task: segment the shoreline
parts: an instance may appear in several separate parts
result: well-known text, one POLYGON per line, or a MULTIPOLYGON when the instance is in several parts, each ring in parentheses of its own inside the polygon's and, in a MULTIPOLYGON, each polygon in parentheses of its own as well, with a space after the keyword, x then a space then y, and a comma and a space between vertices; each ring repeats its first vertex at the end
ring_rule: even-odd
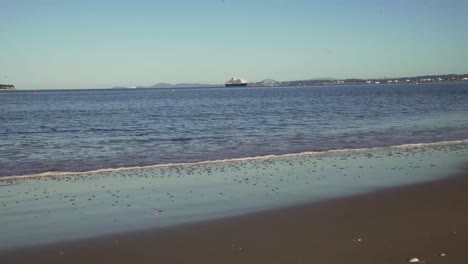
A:
POLYGON ((468 261, 468 253, 466 247, 468 240, 468 175, 466 174, 435 181, 385 189, 375 192, 310 204, 306 204, 248 214, 222 219, 205 221, 160 229, 154 229, 109 235, 99 237, 12 250, 0 251, 1 263, 131 263, 318 263, 407 263, 409 258, 416 258, 427 263, 463 263, 468 261))
POLYGON ((58 171, 52 171, 37 173, 22 175, 14 175, 0 176, 0 182, 7 181, 27 179, 44 178, 48 177, 52 178, 83 175, 116 172, 162 168, 199 166, 200 165, 213 164, 230 163, 259 160, 271 160, 289 157, 325 156, 334 154, 345 153, 358 153, 370 151, 405 149, 415 149, 427 146, 448 146, 468 143, 468 139, 459 139, 457 140, 453 140, 433 142, 413 143, 386 146, 382 146, 358 148, 352 148, 334 149, 319 151, 307 151, 294 153, 277 154, 273 154, 235 158, 189 162, 179 162, 148 165, 111 168, 106 168, 84 171, 66 171, 62 172, 58 171))

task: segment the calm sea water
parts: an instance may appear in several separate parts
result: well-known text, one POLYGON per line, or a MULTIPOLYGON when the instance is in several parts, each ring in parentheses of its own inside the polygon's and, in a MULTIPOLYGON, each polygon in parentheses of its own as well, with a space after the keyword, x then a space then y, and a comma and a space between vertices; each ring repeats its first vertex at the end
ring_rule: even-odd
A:
POLYGON ((23 175, 54 171, 87 171, 96 169, 211 160, 336 149, 399 145, 410 143, 424 143, 464 139, 468 139, 468 83, 444 83, 417 85, 377 85, 287 88, 220 88, 161 90, 92 90, 30 91, 0 92, 0 176, 23 175))

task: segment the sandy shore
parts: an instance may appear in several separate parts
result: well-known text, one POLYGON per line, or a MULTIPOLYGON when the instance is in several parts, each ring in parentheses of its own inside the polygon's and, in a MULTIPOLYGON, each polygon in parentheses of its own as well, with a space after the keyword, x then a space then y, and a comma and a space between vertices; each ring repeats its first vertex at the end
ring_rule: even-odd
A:
POLYGON ((355 197, 252 214, 231 218, 193 224, 160 230, 117 234, 103 237, 16 250, 0 253, 0 263, 182 263, 381 263, 408 263, 409 258, 416 258, 425 263, 468 263, 468 177, 460 176, 441 181, 387 190, 355 197))

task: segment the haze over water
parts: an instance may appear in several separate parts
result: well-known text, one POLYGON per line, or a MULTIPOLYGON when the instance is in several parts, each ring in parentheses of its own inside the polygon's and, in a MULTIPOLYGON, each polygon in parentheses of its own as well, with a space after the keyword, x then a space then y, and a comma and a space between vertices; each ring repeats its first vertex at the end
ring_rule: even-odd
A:
POLYGON ((336 149, 359 148, 468 139, 468 83, 441 83, 420 85, 379 85, 282 88, 220 88, 164 90, 70 90, 33 92, 29 91, 4 92, 0 94, 0 176, 23 175, 54 171, 86 171, 98 169, 213 160, 336 149))

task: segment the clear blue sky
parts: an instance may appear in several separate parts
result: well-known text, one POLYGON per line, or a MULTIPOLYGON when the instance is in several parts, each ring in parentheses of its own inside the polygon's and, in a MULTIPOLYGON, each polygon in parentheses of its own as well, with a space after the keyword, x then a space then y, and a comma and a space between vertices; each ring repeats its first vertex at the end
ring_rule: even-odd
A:
POLYGON ((186 82, 223 83, 232 76, 239 76, 250 81, 258 81, 267 78, 282 80, 304 79, 322 77, 346 78, 350 77, 373 78, 452 73, 468 73, 468 1, 464 0, 352 0, 269 0, 195 0, 191 1, 173 0, 160 1, 140 0, 0 0, 0 83, 13 83, 20 89, 109 87, 120 85, 128 86, 149 85, 159 82, 186 82))

